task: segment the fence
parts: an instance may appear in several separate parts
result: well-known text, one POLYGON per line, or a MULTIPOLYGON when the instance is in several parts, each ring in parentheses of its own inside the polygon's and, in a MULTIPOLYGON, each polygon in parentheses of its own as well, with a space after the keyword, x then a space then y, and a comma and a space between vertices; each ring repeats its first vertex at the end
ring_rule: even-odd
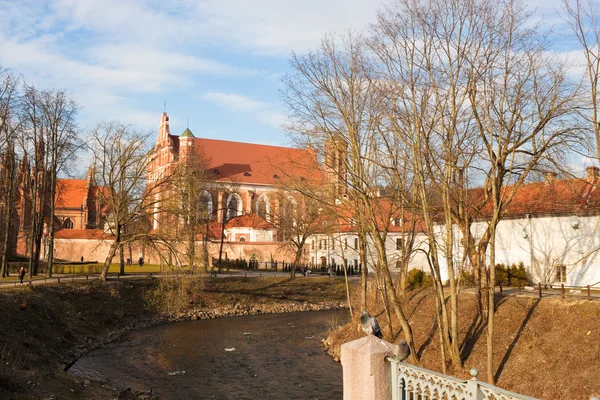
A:
MULTIPOLYGON (((75 274, 71 275, 67 275, 51 277, 52 278, 47 277, 34 279, 29 279, 26 277, 23 281, 23 286, 28 285, 36 285, 57 284, 88 280, 96 280, 100 279, 100 275, 96 274, 75 274)), ((152 277, 156 275, 151 272, 133 272, 125 275, 121 275, 118 273, 107 273, 107 279, 119 279, 123 277, 131 278, 144 277, 152 277)), ((16 280, 15 281, 5 282, 0 282, 0 289, 9 288, 13 288, 21 286, 20 281, 16 280)))
POLYGON ((392 400, 425 400, 444 399, 467 400, 534 400, 538 399, 517 394, 477 380, 478 372, 475 368, 471 369, 472 378, 467 381, 401 362, 399 362, 392 358, 387 359, 391 363, 392 395, 392 400))
MULTIPOLYGON (((564 284, 546 284, 538 283, 537 287, 529 286, 517 288, 517 294, 528 293, 536 293, 538 298, 547 297, 559 297, 563 299, 567 298, 586 299, 590 301, 594 298, 600 296, 600 291, 598 287, 594 287, 590 285, 584 286, 567 286, 564 284)), ((503 286, 500 284, 500 292, 503 293, 503 286)))
MULTIPOLYGON (((254 260, 238 259, 231 260, 221 260, 221 268, 227 270, 231 269, 250 270, 260 271, 261 270, 278 272, 276 271, 291 272, 292 268, 294 267, 292 263, 280 261, 260 262, 254 260)), ((341 265, 333 264, 323 265, 297 264, 294 269, 299 273, 309 271, 316 274, 325 274, 344 275, 344 267, 341 265)), ((358 264, 358 266, 349 265, 346 269, 347 275, 361 275, 362 264, 358 264)), ((213 265, 218 266, 218 259, 212 258, 213 265)))

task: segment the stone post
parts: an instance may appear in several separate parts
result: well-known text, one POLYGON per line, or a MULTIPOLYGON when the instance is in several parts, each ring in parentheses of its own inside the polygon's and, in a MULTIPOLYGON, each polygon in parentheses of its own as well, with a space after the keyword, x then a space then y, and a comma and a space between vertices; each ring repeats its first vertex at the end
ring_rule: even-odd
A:
POLYGON ((385 357, 394 356, 397 346, 371 335, 343 344, 341 348, 341 362, 343 369, 344 400, 392 400, 391 366, 385 357))

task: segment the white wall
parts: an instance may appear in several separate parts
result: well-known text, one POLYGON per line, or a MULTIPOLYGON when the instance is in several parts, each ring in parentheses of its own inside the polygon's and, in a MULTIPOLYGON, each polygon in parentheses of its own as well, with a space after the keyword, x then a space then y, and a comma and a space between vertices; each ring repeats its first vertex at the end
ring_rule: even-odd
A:
MULTIPOLYGON (((552 216, 537 217, 533 216, 531 218, 511 219, 502 220, 497 227, 496 246, 496 263, 508 265, 523 263, 533 283, 559 283, 561 279, 557 275, 558 265, 566 266, 566 286, 573 286, 600 285, 600 216, 564 216, 560 217, 552 216), (575 222, 579 223, 576 229, 572 226, 575 222)), ((475 222, 471 230, 477 242, 487 226, 487 222, 475 222)), ((461 236, 455 226, 455 254, 462 254, 462 246, 459 245, 461 236)))
MULTIPOLYGON (((334 262, 338 265, 343 265, 345 258, 349 266, 360 263, 359 250, 354 248, 355 241, 358 237, 356 233, 341 233, 332 235, 313 235, 308 239, 307 244, 309 260, 318 265, 321 265, 321 257, 326 257, 328 265, 334 262), (319 249, 319 240, 323 244, 319 249), (327 240, 327 246, 324 245, 327 240)), ((392 271, 396 270, 396 263, 401 257, 401 250, 396 250, 396 240, 404 235, 400 233, 389 233, 386 242, 386 247, 389 266, 392 271)), ((410 269, 417 268, 429 272, 426 256, 422 251, 414 251, 409 264, 410 269)), ((369 237, 367 246, 369 271, 373 271, 374 266, 377 261, 377 252, 372 238, 369 237)), ((425 235, 419 233, 415 239, 414 247, 426 249, 425 240, 425 235)))

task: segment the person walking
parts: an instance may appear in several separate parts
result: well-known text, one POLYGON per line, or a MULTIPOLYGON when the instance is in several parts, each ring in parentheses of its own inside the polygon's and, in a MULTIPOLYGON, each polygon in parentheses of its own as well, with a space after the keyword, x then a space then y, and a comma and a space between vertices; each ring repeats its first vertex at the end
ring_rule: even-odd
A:
POLYGON ((23 280, 25 275, 25 270, 23 266, 22 265, 19 271, 19 276, 21 286, 23 284, 23 280))

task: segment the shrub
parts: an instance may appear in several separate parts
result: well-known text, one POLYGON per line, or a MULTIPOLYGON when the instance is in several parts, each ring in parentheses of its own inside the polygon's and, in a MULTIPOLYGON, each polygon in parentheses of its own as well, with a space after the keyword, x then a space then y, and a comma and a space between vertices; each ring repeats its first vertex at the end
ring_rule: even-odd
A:
POLYGON ((464 286, 471 287, 475 286, 475 279, 473 273, 469 271, 461 270, 460 272, 459 279, 460 283, 464 286))
POLYGON ((433 283, 432 277, 421 270, 415 268, 410 270, 408 274, 408 278, 407 282, 409 289, 415 289, 428 286, 433 283))
POLYGON ((504 264, 496 264, 495 269, 496 281, 496 285, 502 284, 504 286, 509 286, 510 284, 510 269, 505 266, 504 264))
POLYGON ((510 286, 524 286, 528 284, 528 279, 524 264, 521 262, 517 265, 513 264, 510 268, 510 286))

